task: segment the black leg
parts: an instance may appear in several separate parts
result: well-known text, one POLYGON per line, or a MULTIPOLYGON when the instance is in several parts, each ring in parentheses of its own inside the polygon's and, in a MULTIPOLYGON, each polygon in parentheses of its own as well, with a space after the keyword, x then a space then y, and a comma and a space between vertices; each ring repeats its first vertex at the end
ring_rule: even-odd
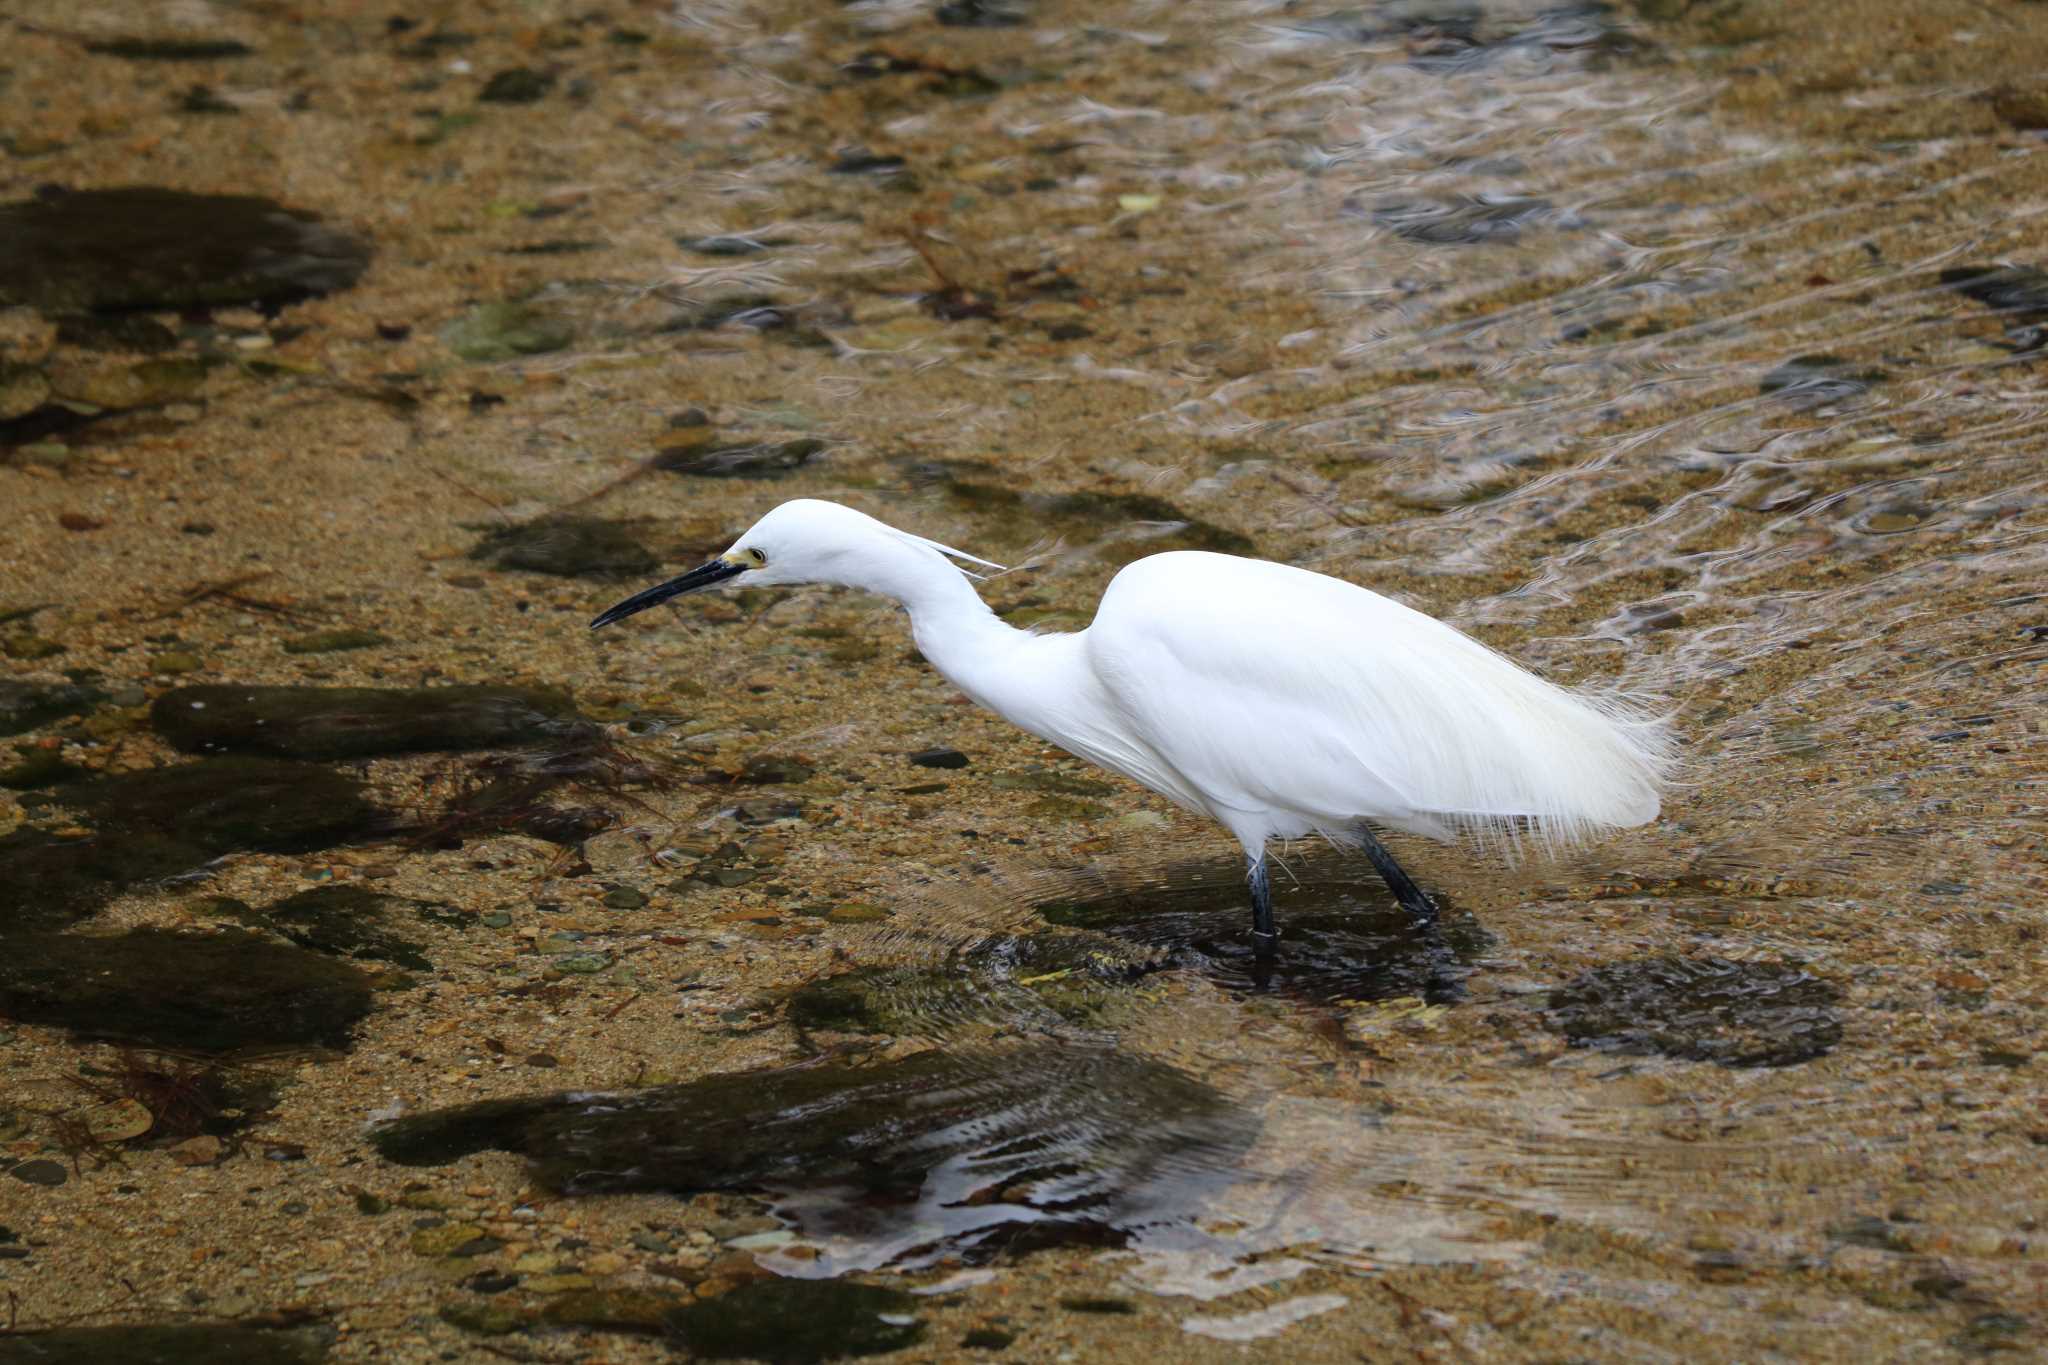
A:
POLYGON ((1256 956, 1262 960, 1269 960, 1276 956, 1278 937, 1272 914, 1270 886, 1266 859, 1262 854, 1249 862, 1248 881, 1252 902, 1253 924, 1253 940, 1256 956))
POLYGON ((1384 882, 1411 919, 1424 941, 1429 959, 1430 977, 1425 993, 1432 1002, 1445 1002, 1463 998, 1464 990, 1455 959, 1443 935, 1439 910, 1432 898, 1405 872, 1391 854, 1368 829, 1361 827, 1358 831, 1362 846, 1384 882))

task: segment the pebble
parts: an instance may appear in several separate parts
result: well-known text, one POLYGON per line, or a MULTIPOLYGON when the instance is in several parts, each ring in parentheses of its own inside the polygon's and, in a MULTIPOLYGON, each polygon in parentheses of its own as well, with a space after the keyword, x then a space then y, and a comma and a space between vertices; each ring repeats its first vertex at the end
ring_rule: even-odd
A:
POLYGON ((909 754, 909 762, 917 766, 938 769, 962 769, 969 766, 969 760, 966 755, 955 749, 944 747, 936 747, 909 754))
POLYGON ((24 1162, 11 1168, 8 1173, 15 1179, 28 1184, 53 1187, 65 1184, 69 1174, 65 1166, 57 1161, 44 1159, 24 1162))
POLYGON ((169 1153, 173 1160, 182 1165, 193 1167, 216 1164, 221 1158, 224 1148, 220 1139, 209 1135, 201 1135, 181 1142, 170 1148, 169 1153))

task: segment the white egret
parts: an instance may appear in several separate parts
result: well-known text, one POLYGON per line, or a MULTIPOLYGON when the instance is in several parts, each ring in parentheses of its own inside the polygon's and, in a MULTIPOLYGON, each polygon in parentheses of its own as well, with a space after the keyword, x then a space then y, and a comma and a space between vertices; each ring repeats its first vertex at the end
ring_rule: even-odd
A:
POLYGON ((1266 858, 1267 842, 1315 833, 1364 850, 1401 904, 1437 945, 1436 907, 1368 828, 1372 824, 1449 841, 1460 833, 1556 846, 1655 818, 1672 758, 1668 726, 1627 702, 1557 687, 1441 622, 1349 582, 1282 564, 1204 552, 1169 552, 1134 561, 1115 576, 1086 630, 1040 635, 997 619, 953 560, 1000 567, 830 502, 801 499, 774 508, 716 560, 614 605, 591 622, 594 629, 719 582, 836 584, 882 594, 906 607, 919 651, 956 688, 1029 732, 1223 823, 1246 854, 1256 951, 1268 958, 1276 945, 1266 858))

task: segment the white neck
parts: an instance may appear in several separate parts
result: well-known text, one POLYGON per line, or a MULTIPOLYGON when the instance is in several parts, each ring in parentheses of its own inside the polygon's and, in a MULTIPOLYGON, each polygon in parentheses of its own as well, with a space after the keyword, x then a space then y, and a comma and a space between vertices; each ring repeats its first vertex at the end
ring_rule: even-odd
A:
POLYGON ((908 542, 894 541, 864 561, 857 581, 850 575, 848 583, 901 602, 910 616, 914 641, 927 660, 945 677, 975 701, 1040 734, 1046 733, 1031 719, 1040 708, 1031 703, 1032 679, 1041 667, 1037 657, 1050 642, 1064 637, 1037 637, 1007 625, 994 615, 965 576, 934 549, 908 542))

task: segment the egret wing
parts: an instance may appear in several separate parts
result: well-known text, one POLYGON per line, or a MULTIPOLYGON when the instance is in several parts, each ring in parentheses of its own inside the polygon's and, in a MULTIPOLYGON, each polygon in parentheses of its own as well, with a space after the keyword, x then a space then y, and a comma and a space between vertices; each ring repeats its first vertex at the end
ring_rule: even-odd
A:
POLYGON ((1279 831, 1319 829, 1339 836, 1361 816, 1432 834, 1459 827, 1492 834, 1529 830, 1549 841, 1571 842, 1601 827, 1633 825, 1654 819, 1669 757, 1664 727, 1622 704, 1558 688, 1440 622, 1351 583, 1278 564, 1186 551, 1138 561, 1116 577, 1087 635, 1093 672, 1137 739, 1181 775, 1217 812, 1272 810, 1279 831))

